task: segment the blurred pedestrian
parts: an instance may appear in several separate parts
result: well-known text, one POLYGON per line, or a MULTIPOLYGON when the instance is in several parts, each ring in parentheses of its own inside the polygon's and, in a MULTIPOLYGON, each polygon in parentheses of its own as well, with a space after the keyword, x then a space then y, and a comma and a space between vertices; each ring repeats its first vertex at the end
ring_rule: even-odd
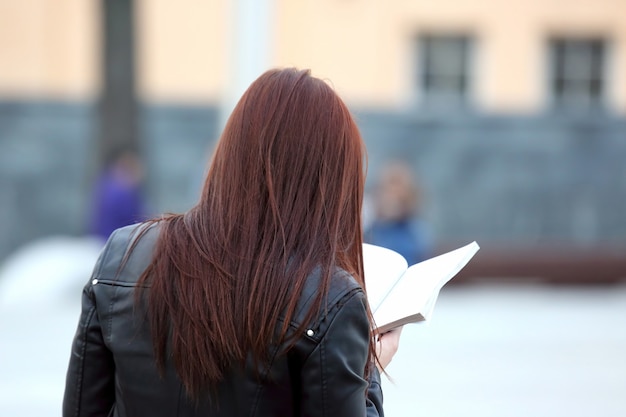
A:
POLYGON ((427 227, 419 212, 420 194, 410 166, 403 162, 394 161, 387 164, 383 169, 375 185, 371 200, 372 219, 366 227, 365 238, 367 242, 394 250, 404 256, 409 265, 425 260, 430 254, 430 239, 427 227))
POLYGON ((364 185, 363 144, 357 127, 344 103, 327 84, 304 71, 287 69, 267 71, 249 87, 231 114, 215 152, 198 204, 183 214, 175 214, 114 231, 83 293, 83 308, 70 359, 63 408, 63 416, 111 415, 120 416, 375 416, 383 414, 379 369, 374 365, 378 351, 379 367, 385 367, 397 349, 399 330, 373 340, 371 317, 363 289, 362 229, 360 215, 364 185))
POLYGON ((90 230, 92 234, 106 240, 115 229, 136 223, 146 219, 146 206, 142 187, 144 175, 143 165, 137 153, 133 150, 124 148, 116 150, 107 161, 103 170, 96 181, 93 194, 91 225, 90 230))

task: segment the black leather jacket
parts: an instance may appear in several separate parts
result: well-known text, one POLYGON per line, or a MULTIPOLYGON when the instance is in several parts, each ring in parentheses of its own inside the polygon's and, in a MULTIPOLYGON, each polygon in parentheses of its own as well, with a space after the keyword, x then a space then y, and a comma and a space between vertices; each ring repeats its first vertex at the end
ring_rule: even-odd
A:
MULTIPOLYGON (((255 369, 251 361, 244 367, 232 370, 218 386, 216 401, 202 400, 197 403, 189 400, 171 364, 167 364, 164 377, 159 377, 154 360, 151 340, 144 316, 135 308, 133 295, 138 277, 148 264, 158 231, 154 226, 141 238, 121 273, 116 275, 136 225, 116 230, 108 241, 83 292, 82 309, 69 363, 63 406, 63 416, 109 416, 132 417, 179 416, 307 416, 358 417, 383 415, 380 376, 374 366, 368 382, 363 376, 367 361, 369 323, 366 316, 365 295, 354 279, 346 274, 337 273, 333 278, 324 315, 308 326, 308 330, 286 354, 280 354, 281 346, 272 347, 273 361, 260 369, 255 369)), ((316 287, 316 278, 313 273, 300 299, 299 311, 304 311, 316 287)))

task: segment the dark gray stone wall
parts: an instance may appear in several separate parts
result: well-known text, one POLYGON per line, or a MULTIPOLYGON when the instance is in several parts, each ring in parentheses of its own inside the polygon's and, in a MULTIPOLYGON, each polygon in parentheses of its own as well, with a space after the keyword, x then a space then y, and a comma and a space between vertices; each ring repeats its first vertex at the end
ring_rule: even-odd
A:
MULTIPOLYGON (((98 170, 97 145, 97 110, 94 103, 41 102, 29 101, 3 101, 0 105, 0 260, 29 240, 53 234, 81 235, 88 230, 92 185, 98 170)), ((215 107, 147 106, 141 110, 141 145, 148 180, 146 186, 148 204, 153 214, 167 211, 183 211, 196 202, 217 130, 217 111, 215 107)))
POLYGON ((0 259, 28 240, 52 234, 76 234, 81 232, 84 224, 85 202, 94 124, 93 106, 89 104, 78 104, 54 102, 13 102, 0 102, 0 259))
POLYGON ((204 176, 209 165, 212 150, 219 134, 219 113, 216 107, 145 106, 142 113, 142 146, 148 174, 147 189, 150 203, 155 213, 166 211, 181 212, 193 206, 198 199, 204 176))
MULTIPOLYGON (((444 117, 419 118, 411 115, 370 110, 356 110, 355 114, 368 148, 369 158, 368 185, 372 184, 385 162, 392 159, 404 159, 414 167, 416 175, 426 192, 424 215, 438 241, 478 240, 528 244, 549 241, 587 246, 608 243, 626 248, 626 156, 626 119, 607 116, 576 118, 554 115, 531 117, 497 117, 448 115, 444 117)), ((37 102, 32 101, 6 102, 0 104, 0 259, 30 239, 53 234, 80 234, 86 231, 91 185, 95 171, 95 106, 91 103, 37 102)), ((141 141, 148 176, 147 189, 149 203, 154 213, 185 210, 196 203, 212 148, 219 134, 219 115, 216 106, 151 106, 141 110, 141 141)))
POLYGON ((414 167, 417 179, 426 191, 425 216, 432 225, 436 237, 448 241, 472 239, 530 244, 542 242, 563 243, 585 246, 601 243, 626 245, 626 120, 608 116, 578 117, 552 115, 529 118, 450 116, 434 119, 366 112, 360 112, 358 118, 370 157, 368 179, 373 180, 386 160, 403 159, 414 167))

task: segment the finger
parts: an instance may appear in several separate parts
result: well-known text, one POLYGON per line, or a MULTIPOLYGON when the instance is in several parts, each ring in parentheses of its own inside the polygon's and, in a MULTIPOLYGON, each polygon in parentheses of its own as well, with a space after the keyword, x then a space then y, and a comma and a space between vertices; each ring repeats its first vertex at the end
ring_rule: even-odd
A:
POLYGON ((383 337, 387 339, 398 338, 398 340, 400 336, 403 329, 402 325, 401 327, 396 328, 384 333, 379 335, 378 338, 379 340, 383 338, 383 337))

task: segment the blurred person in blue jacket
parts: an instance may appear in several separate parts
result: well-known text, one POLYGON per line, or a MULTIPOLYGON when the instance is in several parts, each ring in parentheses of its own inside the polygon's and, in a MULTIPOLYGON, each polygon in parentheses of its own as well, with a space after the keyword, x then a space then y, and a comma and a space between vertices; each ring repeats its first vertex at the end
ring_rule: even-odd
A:
POLYGON ((142 163, 136 152, 130 149, 120 149, 113 152, 96 182, 94 191, 91 224, 91 233, 105 240, 109 237, 112 232, 118 228, 136 223, 145 220, 147 214, 144 201, 143 186, 144 171, 142 163))
POLYGON ((419 191, 411 169, 405 162, 391 162, 384 167, 374 189, 371 202, 372 218, 366 227, 365 234, 365 240, 369 243, 388 248, 400 253, 410 265, 424 260, 429 257, 431 243, 426 225, 419 214, 419 204, 420 200, 419 191))

